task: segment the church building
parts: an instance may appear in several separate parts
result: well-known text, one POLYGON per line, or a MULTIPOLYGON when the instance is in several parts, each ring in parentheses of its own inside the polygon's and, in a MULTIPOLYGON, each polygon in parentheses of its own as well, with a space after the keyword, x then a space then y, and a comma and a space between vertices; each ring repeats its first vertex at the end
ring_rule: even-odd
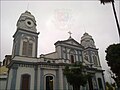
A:
POLYGON ((67 80, 63 72, 66 64, 72 64, 78 61, 82 63, 89 68, 85 71, 91 74, 92 75, 91 79, 87 81, 87 83, 84 87, 80 86, 81 90, 105 90, 105 84, 103 72, 100 62, 98 51, 98 50, 95 45, 95 43, 92 37, 92 36, 87 33, 84 33, 82 37, 80 42, 78 42, 70 36, 67 40, 59 41, 55 42, 55 52, 53 52, 46 54, 41 54, 40 57, 37 57, 38 37, 39 33, 37 32, 36 25, 36 21, 34 16, 28 11, 22 13, 19 18, 17 22, 17 29, 14 35, 13 34, 14 41, 13 39, 12 59, 7 67, 8 67, 8 73, 6 86, 6 90, 72 90, 73 88, 67 81, 67 80))

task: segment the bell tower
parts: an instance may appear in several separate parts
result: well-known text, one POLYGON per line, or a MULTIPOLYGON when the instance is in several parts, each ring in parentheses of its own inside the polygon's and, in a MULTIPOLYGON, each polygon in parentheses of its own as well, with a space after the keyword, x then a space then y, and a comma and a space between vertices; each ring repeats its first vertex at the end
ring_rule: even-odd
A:
POLYGON ((90 64, 91 62, 91 66, 92 65, 95 67, 101 67, 98 53, 98 49, 96 48, 95 43, 92 37, 92 36, 87 33, 84 33, 82 37, 81 38, 81 44, 84 48, 84 59, 87 60, 90 64))
POLYGON ((14 41, 13 39, 13 44, 12 57, 17 56, 33 57, 37 57, 37 51, 38 37, 39 33, 37 33, 36 25, 36 21, 35 18, 30 12, 26 11, 25 12, 21 14, 21 15, 17 22, 17 29, 14 35, 13 34, 14 41))

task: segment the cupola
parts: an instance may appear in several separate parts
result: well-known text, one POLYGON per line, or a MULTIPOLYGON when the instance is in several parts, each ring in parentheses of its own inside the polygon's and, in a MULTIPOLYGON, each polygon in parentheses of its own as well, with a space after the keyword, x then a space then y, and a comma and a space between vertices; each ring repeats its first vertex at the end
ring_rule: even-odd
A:
POLYGON ((92 48, 96 48, 94 41, 92 37, 92 36, 85 32, 81 38, 81 45, 85 47, 85 48, 92 47, 92 48))

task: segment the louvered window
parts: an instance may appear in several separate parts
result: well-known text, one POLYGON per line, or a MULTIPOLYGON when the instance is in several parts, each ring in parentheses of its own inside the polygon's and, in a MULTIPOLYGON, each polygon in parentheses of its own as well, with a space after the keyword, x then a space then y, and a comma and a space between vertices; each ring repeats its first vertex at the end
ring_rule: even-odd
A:
POLYGON ((23 42, 22 55, 27 56, 32 56, 33 48, 33 43, 28 42, 24 41, 23 42))
POLYGON ((32 49, 33 45, 34 44, 30 43, 28 45, 28 56, 32 56, 32 49))
POLYGON ((27 42, 24 41, 23 44, 22 55, 27 55, 27 42))
POLYGON ((95 56, 93 56, 93 61, 96 67, 97 65, 98 67, 97 57, 95 56))

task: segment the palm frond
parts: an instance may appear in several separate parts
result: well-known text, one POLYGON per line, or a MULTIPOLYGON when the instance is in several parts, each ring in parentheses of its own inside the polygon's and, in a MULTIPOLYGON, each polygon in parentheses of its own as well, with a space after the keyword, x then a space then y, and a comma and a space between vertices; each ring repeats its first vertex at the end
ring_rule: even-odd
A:
POLYGON ((101 0, 99 1, 103 4, 107 3, 114 2, 114 0, 101 0))

